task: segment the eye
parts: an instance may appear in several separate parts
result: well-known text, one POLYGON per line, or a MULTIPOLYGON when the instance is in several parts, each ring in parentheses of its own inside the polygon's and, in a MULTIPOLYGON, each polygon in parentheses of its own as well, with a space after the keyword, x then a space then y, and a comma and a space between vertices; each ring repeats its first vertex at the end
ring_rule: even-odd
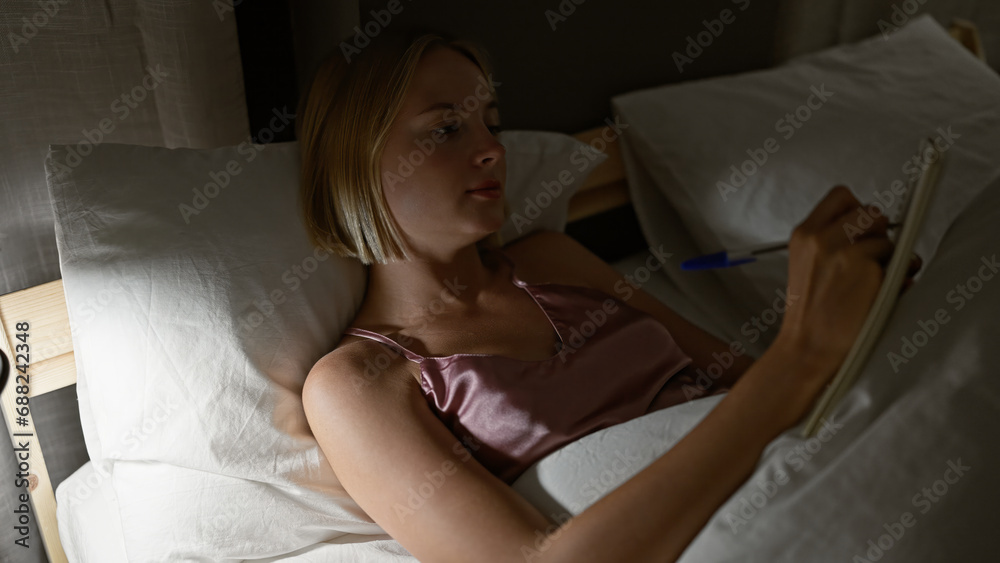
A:
POLYGON ((440 135, 445 136, 449 135, 457 131, 458 124, 449 125, 433 130, 433 133, 440 135))
MULTIPOLYGON (((443 136, 448 136, 456 132, 461 124, 453 124, 438 128, 433 130, 433 133, 443 136)), ((504 129, 499 125, 494 126, 487 126, 493 136, 498 135, 504 129)))

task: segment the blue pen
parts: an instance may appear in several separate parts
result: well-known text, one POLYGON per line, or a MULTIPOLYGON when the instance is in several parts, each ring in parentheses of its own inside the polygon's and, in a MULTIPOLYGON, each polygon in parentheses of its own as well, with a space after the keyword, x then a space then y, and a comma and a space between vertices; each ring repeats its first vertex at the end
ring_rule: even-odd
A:
POLYGON ((788 242, 776 242, 758 246, 724 251, 706 255, 684 261, 680 266, 682 270, 697 270, 719 268, 735 266, 756 261, 758 255, 781 250, 787 249, 788 242))
MULTIPOLYGON (((684 261, 679 267, 683 270, 698 270, 731 267, 756 261, 759 255, 786 249, 788 248, 788 242, 775 242, 757 246, 731 250, 705 255, 684 261)), ((901 223, 890 223, 887 228, 897 228, 901 223)))

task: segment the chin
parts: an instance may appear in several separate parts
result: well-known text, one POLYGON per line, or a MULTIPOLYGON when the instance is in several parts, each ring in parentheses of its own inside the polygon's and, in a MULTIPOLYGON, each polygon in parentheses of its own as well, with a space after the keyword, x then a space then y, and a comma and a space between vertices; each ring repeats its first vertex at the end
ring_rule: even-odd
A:
POLYGON ((505 222, 502 210, 501 208, 500 212, 494 215, 492 214, 488 217, 481 217, 476 223, 475 228, 477 231, 484 232, 487 234, 494 232, 499 231, 505 222))
POLYGON ((494 224, 488 228, 489 231, 487 235, 488 236, 491 234, 498 233, 504 224, 506 222, 502 218, 494 224))
POLYGON ((495 235, 499 236, 500 227, 502 226, 502 222, 495 225, 480 225, 483 228, 477 229, 476 240, 477 244, 481 243, 495 235))

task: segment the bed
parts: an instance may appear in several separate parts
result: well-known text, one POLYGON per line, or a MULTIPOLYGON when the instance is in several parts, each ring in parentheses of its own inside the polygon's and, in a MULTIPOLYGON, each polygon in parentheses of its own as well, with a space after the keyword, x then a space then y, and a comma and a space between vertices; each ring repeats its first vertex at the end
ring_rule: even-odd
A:
MULTIPOLYGON (((77 383, 75 359, 72 344, 72 336, 62 279, 0 297, 0 338, 4 355, 14 359, 13 348, 17 345, 18 323, 23 319, 30 319, 31 358, 30 367, 30 396, 35 397, 77 383)), ((607 157, 577 190, 567 208, 567 221, 578 221, 628 203, 628 190, 624 167, 616 139, 609 143, 598 142, 607 157)), ((45 465, 44 454, 32 439, 29 453, 31 462, 29 475, 32 507, 37 517, 46 551, 51 562, 67 561, 57 526, 55 495, 50 483, 45 465)), ((82 530, 99 522, 106 523, 92 528, 97 541, 88 541, 88 545, 114 547, 115 529, 120 527, 118 516, 108 510, 108 503, 114 503, 114 493, 87 463, 73 479, 79 482, 98 482, 93 496, 88 495, 83 511, 74 517, 75 531, 82 530)), ((27 425, 18 425, 16 387, 11 383, 4 391, 2 400, 9 427, 18 431, 10 437, 16 442, 21 434, 34 434, 30 414, 25 417, 27 425)), ((582 143, 591 144, 603 134, 607 137, 607 127, 599 127, 574 135, 582 143)), ((17 375, 11 367, 11 379, 17 375)), ((100 552, 102 557, 108 552, 100 552)))
MULTIPOLYGON (((752 479, 725 504, 685 554, 684 561, 746 560, 814 560, 819 551, 844 561, 853 555, 874 560, 889 552, 891 560, 939 560, 960 552, 970 561, 983 554, 980 533, 997 523, 996 517, 983 510, 974 523, 961 517, 977 496, 991 502, 1000 498, 981 476, 997 469, 997 454, 986 451, 977 433, 997 430, 995 415, 1000 399, 996 384, 981 375, 985 364, 996 355, 984 338, 998 323, 982 312, 1000 308, 1000 290, 987 283, 1000 194, 995 167, 986 166, 980 175, 966 178, 976 187, 959 193, 937 221, 936 239, 925 244, 923 253, 935 257, 895 318, 875 355, 897 353, 902 363, 885 362, 871 369, 835 415, 844 428, 832 431, 841 439, 804 444, 788 433, 771 443, 752 479), (957 321, 946 332, 940 318, 932 338, 910 356, 896 336, 912 340, 937 310, 944 307, 957 321), (944 478, 953 488, 942 504, 921 496, 921 504, 897 496, 901 490, 921 494, 917 481, 932 488, 944 478), (950 289, 974 276, 980 280, 973 307, 954 309, 950 289), (905 508, 926 506, 916 519, 930 540, 914 540, 914 534, 881 537, 910 527, 899 523, 905 508), (862 516, 839 503, 831 491, 844 495, 860 491, 873 499, 862 516), (859 459, 869 463, 890 451, 897 463, 857 467, 859 459), (953 399, 944 411, 928 408, 933 396, 953 399), (941 458, 925 466, 908 466, 930 451, 941 458), (971 467, 954 482, 955 467, 971 467), (933 432, 947 423, 952 434, 933 432), (901 372, 912 380, 884 376, 901 372), (924 366, 911 361, 918 351, 924 366), (903 444, 896 451, 886 444, 903 444), (774 551, 779 542, 787 551, 774 551)), ((760 201, 743 208, 710 209, 717 200, 702 200, 678 186, 696 184, 695 171, 656 163, 673 148, 639 125, 654 92, 639 92, 614 99, 615 112, 634 128, 628 134, 608 140, 608 126, 574 134, 576 141, 598 148, 606 155, 588 174, 568 202, 560 224, 579 220, 634 201, 649 246, 666 243, 679 257, 775 234, 719 229, 718 223, 736 213, 760 213, 760 201), (686 219, 697 216, 712 219, 693 223, 686 219)), ((711 397, 655 413, 591 435, 540 460, 514 487, 547 513, 578 513, 664 452, 718 402, 711 397), (604 460, 611 448, 630 452, 629 469, 610 474, 604 460)), ((41 452, 30 439, 30 502, 50 561, 126 561, 115 489, 92 462, 87 464, 60 487, 68 495, 72 487, 88 489, 72 511, 58 507, 41 452)), ((692 276, 672 267, 651 278, 646 289, 707 330, 729 342, 745 337, 746 320, 767 308, 784 264, 776 261, 752 270, 692 276)), ((61 280, 0 297, 0 346, 6 357, 14 358, 22 321, 30 318, 31 398, 77 383, 77 359, 66 288, 61 280)), ((368 530, 286 552, 260 561, 318 561, 330 554, 372 561, 414 561, 391 538, 374 535, 368 530)), ((35 432, 29 414, 20 425, 16 387, 9 383, 2 393, 3 410, 14 444, 35 432)), ((816 198, 814 191, 782 207, 785 217, 770 217, 779 231, 816 198)), ((959 24, 951 33, 971 49, 978 45, 973 29, 959 24)), ((614 265, 623 273, 636 272, 646 254, 642 251, 614 265)), ((747 346, 757 354, 767 345, 767 333, 747 346)))

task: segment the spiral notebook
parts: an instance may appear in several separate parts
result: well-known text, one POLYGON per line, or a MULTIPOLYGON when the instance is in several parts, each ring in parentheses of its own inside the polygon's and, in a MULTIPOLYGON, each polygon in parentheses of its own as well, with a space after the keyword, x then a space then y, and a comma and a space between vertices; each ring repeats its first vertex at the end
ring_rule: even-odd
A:
POLYGON ((932 199, 943 166, 944 154, 935 147, 932 138, 922 140, 919 153, 927 163, 920 173, 911 178, 895 221, 903 223, 894 241, 895 249, 886 268, 882 284, 865 321, 856 339, 837 373, 815 404, 805 423, 802 435, 806 438, 813 436, 832 412, 836 405, 857 379, 888 320, 897 300, 911 260, 912 249, 916 241, 926 212, 932 199))

